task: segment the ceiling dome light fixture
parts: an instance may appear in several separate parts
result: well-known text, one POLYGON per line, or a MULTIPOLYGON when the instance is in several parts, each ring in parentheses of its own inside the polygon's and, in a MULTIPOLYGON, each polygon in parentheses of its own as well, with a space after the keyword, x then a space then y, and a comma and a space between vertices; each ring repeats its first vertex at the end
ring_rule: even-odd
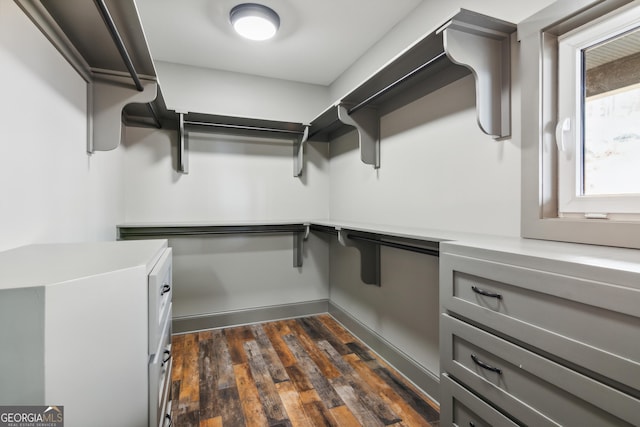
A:
POLYGON ((276 33, 280 24, 280 19, 277 13, 269 7, 263 5, 252 3, 243 3, 232 8, 230 12, 230 21, 237 33, 246 38, 258 41, 266 40, 272 38, 276 33))

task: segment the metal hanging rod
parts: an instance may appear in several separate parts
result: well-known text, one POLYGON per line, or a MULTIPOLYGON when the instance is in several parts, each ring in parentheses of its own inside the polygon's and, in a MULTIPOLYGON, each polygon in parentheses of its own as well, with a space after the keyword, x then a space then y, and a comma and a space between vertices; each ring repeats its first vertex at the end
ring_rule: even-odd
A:
POLYGON ((310 229, 313 231, 321 232, 327 234, 333 235, 333 236, 337 235, 337 231, 335 227, 329 226, 319 225, 315 224, 311 224, 310 229))
POLYGON ((244 125, 240 125, 217 123, 202 122, 185 120, 184 123, 186 125, 211 127, 227 129, 239 130, 258 131, 263 132, 282 133, 296 135, 304 135, 304 130, 299 131, 295 130, 281 129, 265 127, 244 125))
POLYGON ((358 235, 350 234, 348 232, 347 237, 350 239, 357 241, 362 241, 375 244, 409 251, 439 257, 439 249, 435 248, 430 248, 399 243, 386 240, 366 237, 358 235))
POLYGON ((144 237, 186 236, 222 235, 227 234, 269 234, 292 233, 302 233, 306 231, 305 224, 286 224, 276 225, 228 225, 206 226, 193 226, 139 227, 132 226, 128 227, 119 227, 119 237, 122 239, 144 237))
POLYGON ((415 76, 415 75, 432 65, 432 64, 446 56, 446 53, 443 51, 425 63, 401 77, 397 80, 368 97, 348 110, 348 114, 351 114, 366 106, 372 102, 396 87, 415 76))
MULTIPOLYGON (((362 235, 347 232, 347 238, 358 242, 358 240, 378 245, 391 247, 395 248, 439 257, 439 249, 436 247, 428 248, 430 247, 419 246, 402 243, 394 242, 387 240, 376 238, 366 237, 362 235)), ((337 231, 334 227, 312 224, 311 229, 312 231, 324 233, 332 235, 336 235, 337 231)), ((438 242, 428 242, 432 243, 438 246, 438 242)))
MULTIPOLYGON (((145 89, 144 88, 137 72, 121 36, 109 11, 104 1, 105 0, 94 0, 94 1, 107 28, 133 81, 137 90, 141 92, 145 89)), ((160 128, 162 127, 157 113, 151 103, 147 103, 147 109, 151 114, 157 127, 160 128)))

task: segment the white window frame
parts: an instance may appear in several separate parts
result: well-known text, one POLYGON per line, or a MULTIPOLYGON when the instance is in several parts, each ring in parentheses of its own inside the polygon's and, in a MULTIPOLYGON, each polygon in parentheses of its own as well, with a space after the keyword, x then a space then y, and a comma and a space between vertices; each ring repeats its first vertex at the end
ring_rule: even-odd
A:
POLYGON ((607 219, 564 217, 559 216, 557 172, 558 154, 556 147, 555 130, 558 119, 558 37, 624 6, 631 4, 640 5, 640 0, 558 0, 518 25, 518 39, 520 43, 519 80, 521 102, 521 233, 521 237, 634 248, 640 248, 640 222, 608 216, 607 219))
POLYGON ((640 27, 640 4, 633 3, 592 21, 558 37, 558 119, 555 131, 555 137, 558 150, 558 208, 559 216, 582 216, 605 215, 637 221, 640 210, 640 195, 582 195, 582 166, 583 162, 582 149, 582 92, 583 81, 582 64, 582 53, 585 49, 640 27))

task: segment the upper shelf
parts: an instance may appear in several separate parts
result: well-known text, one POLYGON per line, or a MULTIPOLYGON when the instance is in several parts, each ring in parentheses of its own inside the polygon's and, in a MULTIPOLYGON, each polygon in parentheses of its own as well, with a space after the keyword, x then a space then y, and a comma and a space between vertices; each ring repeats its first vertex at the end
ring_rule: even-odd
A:
POLYGON ((461 10, 441 27, 420 40, 399 55, 345 96, 335 105, 326 110, 311 122, 309 140, 329 141, 355 128, 359 135, 362 162, 379 168, 379 117, 418 99, 467 75, 473 74, 476 84, 476 104, 478 123, 482 131, 496 138, 504 138, 510 135, 510 48, 511 36, 517 27, 513 24, 467 10, 461 10))
MULTIPOLYGON (((475 79, 477 120, 481 130, 497 139, 510 136, 510 44, 516 25, 471 11, 461 10, 443 25, 409 47, 308 124, 268 121, 244 117, 235 117, 187 112, 181 113, 168 110, 156 81, 156 74, 134 0, 15 0, 88 82, 108 75, 121 77, 128 73, 135 84, 128 80, 127 90, 93 84, 93 97, 102 99, 102 103, 94 101, 93 116, 105 115, 110 121, 116 118, 119 126, 122 116, 129 125, 177 128, 181 137, 177 170, 188 173, 186 133, 194 129, 257 136, 265 135, 294 140, 294 177, 302 173, 304 143, 308 140, 329 141, 355 128, 358 134, 362 161, 376 168, 380 166, 380 117, 472 73, 475 79)), ((107 139, 96 131, 89 151, 114 149, 120 138, 120 127, 106 131, 107 139)))

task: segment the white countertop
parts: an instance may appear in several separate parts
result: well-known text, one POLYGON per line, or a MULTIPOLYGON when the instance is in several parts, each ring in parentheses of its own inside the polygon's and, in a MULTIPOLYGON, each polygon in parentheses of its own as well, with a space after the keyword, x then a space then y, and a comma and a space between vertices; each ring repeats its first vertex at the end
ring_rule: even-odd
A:
POLYGON ((387 225, 326 220, 319 220, 317 221, 310 221, 311 224, 331 227, 337 229, 345 229, 405 238, 438 242, 467 239, 468 238, 477 238, 490 237, 479 234, 420 228, 414 227, 403 227, 387 225))
POLYGON ((506 237, 486 237, 477 239, 471 238, 462 240, 443 243, 440 247, 441 254, 446 253, 469 257, 478 257, 480 253, 482 258, 495 262, 535 269, 539 269, 564 275, 582 277, 586 279, 631 286, 640 290, 640 250, 602 246, 506 237))
POLYGON ((167 245, 167 239, 154 239, 153 240, 79 243, 51 244, 30 245, 0 252, 0 289, 6 289, 48 285, 139 266, 145 266, 148 274, 167 245))

